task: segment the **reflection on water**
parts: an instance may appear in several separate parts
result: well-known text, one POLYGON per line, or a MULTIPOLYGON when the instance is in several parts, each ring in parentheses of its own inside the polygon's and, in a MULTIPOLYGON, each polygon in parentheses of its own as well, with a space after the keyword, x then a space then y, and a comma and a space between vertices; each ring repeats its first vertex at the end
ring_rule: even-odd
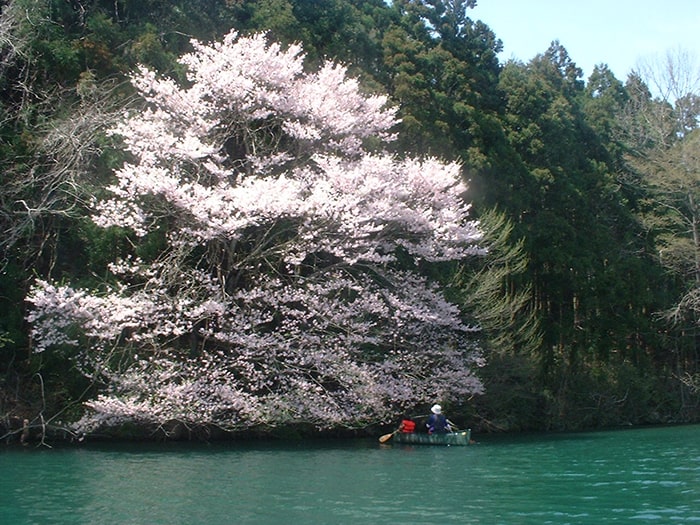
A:
POLYGON ((554 436, 480 437, 480 444, 470 447, 381 446, 374 440, 328 443, 193 445, 90 446, 76 449, 0 449, 0 522, 11 524, 276 524, 411 523, 556 524, 700 521, 700 425, 554 436))

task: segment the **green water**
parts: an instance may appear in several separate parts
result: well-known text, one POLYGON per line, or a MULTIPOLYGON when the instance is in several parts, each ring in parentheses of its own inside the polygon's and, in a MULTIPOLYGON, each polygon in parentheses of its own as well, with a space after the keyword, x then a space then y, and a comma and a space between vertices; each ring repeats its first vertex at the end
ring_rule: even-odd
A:
POLYGON ((380 445, 376 440, 282 444, 278 443, 195 445, 166 444, 42 449, 1 446, 0 451, 0 524, 33 524, 291 524, 544 524, 657 523, 700 522, 700 425, 578 434, 505 437, 476 436, 481 443, 468 447, 409 447, 380 445))

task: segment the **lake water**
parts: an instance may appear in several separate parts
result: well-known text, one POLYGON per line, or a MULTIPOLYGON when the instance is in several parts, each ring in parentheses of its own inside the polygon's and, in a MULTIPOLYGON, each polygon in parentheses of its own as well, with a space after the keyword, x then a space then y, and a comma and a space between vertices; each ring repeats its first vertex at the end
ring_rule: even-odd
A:
POLYGON ((480 443, 470 447, 386 446, 372 440, 291 443, 102 445, 47 449, 0 446, 0 524, 122 524, 147 525, 170 524, 426 524, 536 524, 667 523, 700 522, 700 425, 575 434, 512 436, 475 436, 480 443))

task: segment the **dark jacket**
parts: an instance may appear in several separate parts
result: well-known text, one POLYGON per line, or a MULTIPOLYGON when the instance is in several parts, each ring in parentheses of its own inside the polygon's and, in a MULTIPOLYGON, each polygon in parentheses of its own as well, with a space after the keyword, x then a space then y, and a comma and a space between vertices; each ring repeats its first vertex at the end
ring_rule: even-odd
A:
POLYGON ((431 414, 426 425, 429 433, 446 433, 450 431, 450 427, 445 416, 441 414, 431 414))

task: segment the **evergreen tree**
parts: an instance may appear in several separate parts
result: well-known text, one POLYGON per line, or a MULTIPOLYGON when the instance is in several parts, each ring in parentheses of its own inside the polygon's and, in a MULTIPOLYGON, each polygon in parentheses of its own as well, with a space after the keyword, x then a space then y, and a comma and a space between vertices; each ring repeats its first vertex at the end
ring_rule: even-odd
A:
MULTIPOLYGON (((509 62, 501 75, 501 88, 505 94, 507 135, 530 171, 536 190, 529 193, 528 209, 519 226, 524 229, 537 310, 541 318, 544 338, 540 356, 544 392, 548 392, 549 420, 554 424, 567 424, 561 416, 578 406, 591 406, 591 396, 605 396, 602 391, 617 389, 610 385, 597 387, 586 395, 578 393, 604 369, 614 369, 628 359, 640 367, 636 374, 643 374, 652 365, 644 358, 657 339, 646 312, 656 304, 647 280, 651 261, 637 235, 643 232, 627 208, 627 201, 617 185, 609 139, 588 124, 593 124, 604 130, 606 125, 597 112, 599 92, 592 89, 587 92, 579 78, 580 72, 561 45, 555 42, 548 51, 526 64, 509 62)), ((602 77, 598 77, 599 88, 605 86, 602 77)), ((617 382, 619 378, 608 376, 607 381, 617 382)))

